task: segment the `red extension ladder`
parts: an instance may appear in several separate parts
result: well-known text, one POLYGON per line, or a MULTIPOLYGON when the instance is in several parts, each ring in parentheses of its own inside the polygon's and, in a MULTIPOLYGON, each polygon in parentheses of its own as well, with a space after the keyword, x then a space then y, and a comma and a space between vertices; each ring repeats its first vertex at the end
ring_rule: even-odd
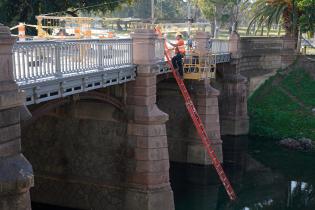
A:
POLYGON ((184 98, 186 107, 201 139, 203 144, 206 149, 208 154, 211 159, 214 166, 226 190, 228 195, 231 200, 236 200, 236 195, 218 159, 211 145, 211 143, 207 135, 203 124, 191 99, 191 98, 183 81, 179 76, 173 66, 170 57, 169 50, 168 50, 166 42, 165 41, 164 50, 165 56, 168 64, 172 71, 174 78, 175 78, 178 85, 184 98))

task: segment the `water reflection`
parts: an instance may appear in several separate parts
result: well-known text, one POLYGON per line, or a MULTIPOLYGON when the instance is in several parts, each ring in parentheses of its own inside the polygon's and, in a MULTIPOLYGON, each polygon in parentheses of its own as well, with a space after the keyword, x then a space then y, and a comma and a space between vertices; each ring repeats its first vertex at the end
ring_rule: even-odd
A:
POLYGON ((230 202, 212 167, 193 166, 177 164, 172 164, 171 176, 176 206, 176 210, 254 210, 267 209, 278 210, 285 209, 300 210, 315 209, 315 198, 314 191, 315 169, 312 163, 315 159, 315 155, 304 154, 281 149, 274 142, 263 139, 249 139, 245 137, 231 138, 233 137, 224 137, 224 143, 223 147, 224 153, 225 170, 230 178, 237 193, 238 197, 238 201, 234 203, 230 202), (298 169, 304 168, 301 165, 308 169, 307 173, 300 171, 300 174, 295 164, 299 164, 298 169), (308 156, 306 161, 304 156, 308 156))

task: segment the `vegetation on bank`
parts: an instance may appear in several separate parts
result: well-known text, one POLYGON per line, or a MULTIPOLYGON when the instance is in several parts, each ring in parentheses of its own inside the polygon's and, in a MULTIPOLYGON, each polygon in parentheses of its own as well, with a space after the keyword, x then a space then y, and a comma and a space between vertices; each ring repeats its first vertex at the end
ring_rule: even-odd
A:
POLYGON ((250 135, 263 136, 278 139, 291 137, 292 138, 299 138, 304 137, 309 138, 315 141, 315 114, 312 110, 315 106, 315 81, 308 71, 300 65, 295 64, 288 70, 281 70, 274 76, 265 82, 248 100, 248 106, 250 118, 250 135))

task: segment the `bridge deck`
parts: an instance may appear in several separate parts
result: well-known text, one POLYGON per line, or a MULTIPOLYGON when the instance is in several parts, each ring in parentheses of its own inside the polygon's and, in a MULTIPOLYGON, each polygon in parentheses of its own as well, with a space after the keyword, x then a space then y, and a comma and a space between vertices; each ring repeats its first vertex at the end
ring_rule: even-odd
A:
MULTIPOLYGON (((26 104, 30 105, 91 90, 127 82, 135 79, 136 75, 135 71, 136 69, 133 63, 132 39, 113 39, 111 40, 80 40, 58 41, 44 41, 18 42, 13 49, 13 58, 14 76, 16 81, 20 88, 26 92, 26 104)), ((230 54, 228 51, 228 43, 225 41, 216 40, 212 42, 212 52, 215 57, 216 63, 230 62, 230 54)), ((161 65, 158 74, 170 72, 164 61, 164 56, 163 39, 158 39, 155 43, 155 54, 161 65)))

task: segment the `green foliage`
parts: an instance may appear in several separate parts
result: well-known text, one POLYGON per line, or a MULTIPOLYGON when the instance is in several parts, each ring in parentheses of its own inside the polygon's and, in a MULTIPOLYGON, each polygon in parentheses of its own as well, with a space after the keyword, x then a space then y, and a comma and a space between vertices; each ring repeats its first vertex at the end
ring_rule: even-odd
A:
POLYGON ((207 20, 212 21, 216 18, 221 22, 224 24, 230 21, 230 19, 237 19, 237 13, 236 15, 237 11, 236 12, 235 7, 241 3, 248 2, 245 0, 246 1, 238 0, 195 0, 194 2, 196 3, 201 10, 203 15, 207 20))
POLYGON ((314 35, 315 27, 315 0, 301 0, 298 2, 298 6, 301 11, 301 15, 300 15, 299 19, 301 30, 303 33, 307 32, 311 33, 309 35, 312 37, 314 35))
POLYGON ((292 20, 293 14, 291 1, 283 0, 257 0, 252 6, 252 8, 254 15, 249 25, 248 30, 248 34, 253 27, 255 28, 255 33, 257 32, 259 28, 263 28, 266 27, 267 29, 271 29, 271 27, 275 24, 280 24, 280 20, 282 22, 287 34, 292 34, 293 32, 293 25, 292 20))
POLYGON ((303 69, 296 69, 287 76, 284 79, 280 84, 276 84, 272 81, 281 76, 278 74, 264 83, 251 97, 248 102, 249 114, 251 118, 250 127, 250 133, 253 135, 264 136, 279 139, 289 137, 307 137, 315 140, 315 118, 312 114, 310 108, 301 106, 298 102, 294 100, 283 91, 280 89, 282 88, 288 91, 292 95, 297 97, 297 100, 304 104, 314 106, 315 104, 314 96, 315 82, 303 69))
POLYGON ((309 107, 315 107, 315 82, 313 78, 306 72, 302 69, 297 67, 296 71, 291 72, 282 82, 281 85, 293 95, 300 101, 304 104, 309 107))
MULTIPOLYGON (((159 0, 155 2, 155 18, 159 20, 159 22, 182 22, 186 20, 187 16, 187 2, 176 0, 168 1, 170 0, 159 0)), ((112 17, 131 17, 138 18, 147 19, 151 18, 151 0, 134 0, 134 4, 130 7, 129 5, 124 5, 108 15, 112 17)))
POLYGON ((212 0, 196 0, 195 2, 199 7, 200 8, 203 15, 206 19, 212 21, 215 17, 215 2, 212 0))
POLYGON ((132 3, 134 0, 121 0, 117 1, 109 0, 54 0, 31 0, 33 1, 25 0, 0 0, 0 22, 6 25, 11 26, 19 24, 17 22, 35 23, 35 16, 37 15, 51 13, 56 13, 57 16, 59 12, 64 11, 63 15, 67 14, 74 16, 78 15, 79 12, 90 11, 100 11, 104 12, 110 10, 112 10, 118 6, 123 3, 132 3))
POLYGON ((285 29, 287 34, 292 35, 297 35, 299 25, 302 32, 310 32, 313 36, 315 25, 315 0, 257 0, 252 6, 254 14, 248 28, 248 32, 254 27, 261 28, 265 27, 269 29, 275 24, 282 24, 285 29))

